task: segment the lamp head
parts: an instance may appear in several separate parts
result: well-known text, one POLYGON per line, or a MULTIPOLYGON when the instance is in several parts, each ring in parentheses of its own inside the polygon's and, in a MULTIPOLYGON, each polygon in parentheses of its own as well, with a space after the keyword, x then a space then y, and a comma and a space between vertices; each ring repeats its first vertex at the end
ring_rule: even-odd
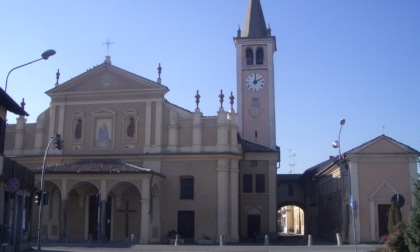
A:
POLYGON ((332 142, 332 144, 333 148, 337 148, 340 147, 340 144, 338 140, 336 140, 332 142))
POLYGON ((344 125, 345 123, 345 119, 343 117, 340 121, 340 125, 344 125))
POLYGON ((46 60, 51 56, 55 55, 56 53, 56 51, 52 49, 48 49, 50 50, 47 50, 41 54, 41 55, 44 60, 46 60))

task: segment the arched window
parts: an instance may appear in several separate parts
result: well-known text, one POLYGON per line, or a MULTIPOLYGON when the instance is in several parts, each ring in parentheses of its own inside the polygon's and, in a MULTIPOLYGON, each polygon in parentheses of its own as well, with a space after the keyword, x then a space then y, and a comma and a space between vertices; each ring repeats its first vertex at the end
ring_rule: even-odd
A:
POLYGON ((264 60, 264 53, 262 48, 258 48, 256 52, 256 64, 260 65, 263 64, 264 60))
POLYGON ((253 54, 253 50, 250 48, 249 47, 246 51, 247 65, 253 65, 253 58, 254 58, 253 54))

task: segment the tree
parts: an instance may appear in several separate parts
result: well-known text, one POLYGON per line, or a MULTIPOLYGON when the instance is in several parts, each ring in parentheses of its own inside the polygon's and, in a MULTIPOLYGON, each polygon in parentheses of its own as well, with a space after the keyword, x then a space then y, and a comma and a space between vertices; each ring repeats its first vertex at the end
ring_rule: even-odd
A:
POLYGON ((398 205, 398 203, 395 199, 392 203, 388 212, 388 233, 389 231, 388 239, 386 243, 388 247, 389 247, 391 251, 407 251, 408 249, 404 239, 404 231, 406 227, 404 223, 402 222, 402 218, 401 211, 398 205))
POLYGON ((410 213, 409 219, 405 229, 404 234, 405 241, 409 248, 409 252, 415 252, 420 251, 420 180, 418 180, 414 182, 415 191, 414 189, 413 195, 415 200, 415 204, 412 209, 410 213))

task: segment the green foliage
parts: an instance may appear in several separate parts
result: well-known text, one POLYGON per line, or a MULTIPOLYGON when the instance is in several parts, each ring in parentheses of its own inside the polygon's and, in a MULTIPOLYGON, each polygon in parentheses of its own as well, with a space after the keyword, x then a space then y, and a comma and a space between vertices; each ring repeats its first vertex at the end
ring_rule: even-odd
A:
POLYGON ((401 222, 402 218, 401 212, 397 205, 397 202, 393 201, 389 209, 388 214, 388 233, 390 234, 394 232, 394 228, 401 222))
POLYGON ((414 194, 415 204, 412 209, 410 213, 409 219, 405 229, 404 234, 405 241, 409 248, 409 251, 414 252, 420 251, 420 181, 418 180, 414 183, 415 189, 413 193, 414 194))
POLYGON ((392 232, 388 235, 388 239, 386 243, 387 247, 391 250, 390 251, 400 252, 404 251, 408 251, 408 247, 405 242, 404 235, 404 231, 406 228, 405 223, 401 222, 396 225, 392 227, 392 232))

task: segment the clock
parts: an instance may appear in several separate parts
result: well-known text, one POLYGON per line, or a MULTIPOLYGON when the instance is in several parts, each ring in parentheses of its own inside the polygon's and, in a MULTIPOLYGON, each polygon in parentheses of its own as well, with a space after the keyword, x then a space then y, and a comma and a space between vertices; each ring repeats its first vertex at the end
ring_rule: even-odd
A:
POLYGON ((263 88, 265 84, 265 80, 263 76, 260 74, 256 73, 252 73, 247 76, 245 84, 248 89, 252 91, 259 91, 263 88))

